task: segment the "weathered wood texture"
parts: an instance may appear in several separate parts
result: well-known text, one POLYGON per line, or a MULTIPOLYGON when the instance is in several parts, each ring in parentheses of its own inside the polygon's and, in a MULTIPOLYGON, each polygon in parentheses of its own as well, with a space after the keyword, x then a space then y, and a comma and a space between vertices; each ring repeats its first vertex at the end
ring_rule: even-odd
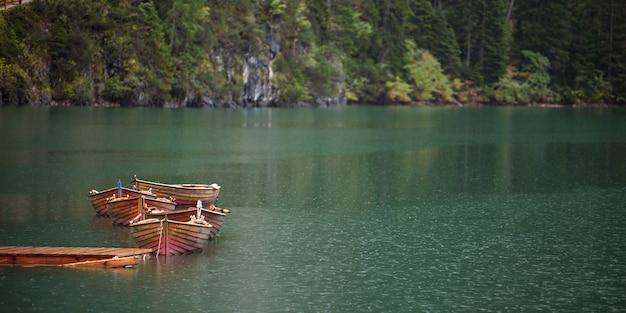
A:
POLYGON ((151 249, 154 254, 161 255, 175 255, 189 253, 203 248, 205 244, 209 241, 212 227, 201 223, 185 222, 181 222, 165 219, 160 220, 156 219, 149 219, 131 225, 132 235, 138 247, 151 249))
POLYGON ((137 190, 149 190, 157 195, 157 196, 166 198, 173 197, 177 205, 184 206, 196 205, 196 201, 200 200, 207 203, 215 200, 219 194, 221 187, 216 184, 209 185, 203 184, 167 184, 141 180, 135 176, 133 183, 137 190))
MULTIPOLYGON (((177 221, 183 222, 187 222, 191 221, 191 215, 198 219, 197 214, 197 208, 188 208, 186 209, 178 209, 174 211, 154 212, 148 213, 145 215, 146 219, 155 218, 160 220, 167 216, 167 219, 177 221)), ((210 230, 210 238, 214 238, 221 227, 224 221, 227 214, 221 211, 213 210, 201 209, 200 211, 201 216, 203 216, 205 221, 211 224, 212 226, 210 230)))
POLYGON ((93 208, 95 212, 99 215, 108 216, 107 206, 107 202, 115 198, 138 197, 142 194, 138 191, 127 188, 121 187, 121 195, 119 194, 117 186, 115 187, 100 191, 93 190, 89 192, 89 198, 93 208))
POLYGON ((211 238, 215 237, 217 233, 221 228, 226 216, 228 213, 219 212, 214 210, 210 210, 202 209, 202 215, 205 216, 205 220, 209 222, 212 226, 211 231, 211 238))
POLYGON ((71 266, 104 267, 118 267, 136 264, 136 257, 151 253, 151 249, 133 248, 117 248, 95 247, 45 247, 23 246, 0 246, 0 265, 42 266, 71 266))
POLYGON ((134 219, 143 219, 141 216, 150 210, 158 210, 171 211, 175 209, 176 205, 175 203, 164 199, 157 199, 144 196, 138 197, 118 198, 108 201, 106 206, 107 206, 108 215, 112 218, 114 223, 126 226, 134 219))

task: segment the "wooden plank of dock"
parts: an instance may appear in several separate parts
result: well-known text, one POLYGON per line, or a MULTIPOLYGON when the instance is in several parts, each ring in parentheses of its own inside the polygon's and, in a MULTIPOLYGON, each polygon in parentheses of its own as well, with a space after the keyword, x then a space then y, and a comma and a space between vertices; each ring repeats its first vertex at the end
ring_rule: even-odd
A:
POLYGON ((107 268, 124 267, 138 264, 135 256, 126 256, 128 257, 117 258, 119 257, 110 258, 99 260, 88 261, 78 262, 72 263, 62 264, 62 266, 67 267, 98 267, 107 268))
POLYGON ((0 265, 53 266, 87 266, 110 267, 116 267, 132 265, 136 264, 136 258, 142 256, 150 254, 152 249, 132 248, 90 247, 46 247, 24 246, 0 246, 0 265))

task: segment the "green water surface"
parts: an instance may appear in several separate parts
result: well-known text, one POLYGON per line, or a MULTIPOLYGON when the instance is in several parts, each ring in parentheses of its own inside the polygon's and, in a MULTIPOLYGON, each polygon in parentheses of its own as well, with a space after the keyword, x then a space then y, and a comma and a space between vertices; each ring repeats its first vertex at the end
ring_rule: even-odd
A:
POLYGON ((626 311, 626 110, 609 108, 500 108, 350 107, 339 109, 179 109, 0 107, 0 245, 133 247, 130 230, 95 216, 87 197, 89 190, 114 187, 119 178, 127 186, 135 173, 139 178, 174 183, 219 183, 222 187, 218 205, 231 211, 218 236, 201 253, 142 261, 133 269, 91 270, 80 269, 0 267, 0 312, 536 312, 595 312, 626 311))

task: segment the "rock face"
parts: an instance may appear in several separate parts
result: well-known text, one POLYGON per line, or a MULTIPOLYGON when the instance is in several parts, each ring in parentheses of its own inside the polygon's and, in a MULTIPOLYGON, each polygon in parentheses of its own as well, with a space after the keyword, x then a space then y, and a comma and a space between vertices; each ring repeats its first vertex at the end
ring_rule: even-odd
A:
MULTIPOLYGON (((184 106, 193 107, 227 107, 231 108, 236 107, 339 107, 347 105, 347 98, 338 95, 332 98, 322 98, 318 97, 309 102, 302 102, 288 103, 279 101, 280 86, 274 86, 273 81, 274 71, 273 64, 280 50, 280 37, 278 32, 271 27, 266 25, 265 29, 266 33, 264 40, 264 46, 265 50, 255 50, 252 46, 248 46, 243 53, 243 64, 242 68, 243 86, 239 101, 225 100, 206 95, 202 97, 193 99, 184 104, 184 106)), ((233 73, 236 69, 228 61, 224 69, 227 75, 227 79, 231 80, 233 73)), ((221 59, 232 59, 232 56, 220 58, 221 59)), ((343 86, 339 85, 337 89, 341 91, 343 86)))
POLYGON ((280 86, 272 86, 272 79, 274 74, 273 67, 273 63, 279 52, 280 46, 280 37, 276 30, 266 25, 266 33, 265 42, 267 50, 261 52, 261 56, 255 51, 250 48, 245 51, 243 69, 244 89, 241 96, 239 105, 243 107, 266 107, 270 106, 285 107, 339 107, 348 105, 346 97, 340 95, 343 88, 343 82, 338 85, 339 94, 331 98, 324 98, 316 97, 312 102, 305 102, 287 103, 279 101, 280 86))
POLYGON ((273 71, 273 63, 279 51, 280 47, 279 37, 276 31, 266 25, 266 33, 265 42, 267 46, 267 50, 264 57, 260 58, 253 49, 249 47, 244 57, 243 71, 244 87, 241 97, 241 102, 244 107, 266 107, 272 105, 277 98, 277 90, 274 90, 272 85, 273 71))

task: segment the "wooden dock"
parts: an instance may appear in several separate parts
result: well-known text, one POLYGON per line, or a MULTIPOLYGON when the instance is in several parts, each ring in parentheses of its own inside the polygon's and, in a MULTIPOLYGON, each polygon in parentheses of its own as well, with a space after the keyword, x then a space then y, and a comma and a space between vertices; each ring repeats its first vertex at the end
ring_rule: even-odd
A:
POLYGON ((31 0, 0 0, 0 10, 5 10, 9 9, 18 5, 24 4, 33 1, 31 0))
POLYGON ((152 249, 130 248, 81 247, 44 247, 22 246, 0 246, 0 265, 27 266, 55 266, 78 267, 98 267, 107 268, 132 266, 137 264, 137 258, 142 257, 151 253, 152 249))

